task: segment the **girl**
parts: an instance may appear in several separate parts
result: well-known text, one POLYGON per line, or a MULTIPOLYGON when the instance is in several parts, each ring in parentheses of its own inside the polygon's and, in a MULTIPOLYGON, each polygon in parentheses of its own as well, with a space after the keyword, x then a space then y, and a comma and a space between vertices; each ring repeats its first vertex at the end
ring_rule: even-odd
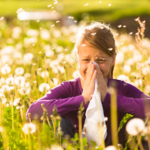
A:
MULTIPOLYGON (((108 27, 103 24, 94 22, 90 25, 81 27, 77 35, 74 52, 77 56, 77 60, 79 69, 80 77, 70 81, 66 81, 56 87, 52 89, 43 97, 33 103, 28 109, 27 114, 31 112, 31 119, 34 119, 35 114, 39 118, 42 116, 43 112, 41 105, 43 103, 47 110, 49 117, 52 113, 54 105, 56 105, 58 113, 62 117, 61 126, 63 133, 71 136, 69 137, 74 137, 74 133, 78 131, 78 123, 77 112, 82 102, 84 107, 84 111, 85 113, 94 91, 95 85, 95 78, 97 78, 98 85, 101 96, 101 99, 104 112, 104 116, 108 118, 108 121, 106 122, 107 128, 107 137, 105 140, 105 145, 110 145, 112 141, 111 134, 111 127, 110 102, 111 96, 108 90, 112 82, 116 84, 117 98, 118 127, 120 122, 127 112, 137 117, 141 118, 145 118, 144 107, 143 102, 145 97, 150 101, 150 97, 146 95, 138 89, 132 85, 119 80, 113 79, 113 73, 115 62, 116 54, 116 50, 115 41, 113 35, 111 31, 108 27), (98 69, 97 65, 93 64, 94 61, 98 64, 100 69, 98 69)), ((120 132, 119 142, 124 145, 126 141, 124 137, 125 130, 123 128, 120 132)), ((85 118, 85 114, 82 121, 84 125, 85 118)), ((27 117, 28 120, 28 114, 27 117)))

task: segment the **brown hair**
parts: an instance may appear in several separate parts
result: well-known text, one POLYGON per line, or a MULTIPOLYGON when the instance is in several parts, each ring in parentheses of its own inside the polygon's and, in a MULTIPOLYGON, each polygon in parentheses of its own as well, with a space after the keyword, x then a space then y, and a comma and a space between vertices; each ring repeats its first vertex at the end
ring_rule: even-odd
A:
MULTIPOLYGON (((74 45, 73 53, 78 54, 78 50, 81 43, 84 41, 88 42, 91 45, 99 49, 108 55, 112 57, 116 54, 115 38, 114 40, 112 29, 111 29, 107 26, 101 23, 97 22, 93 22, 89 25, 84 25, 79 28, 76 38, 75 47, 74 45)), ((109 73, 108 77, 113 78, 114 65, 113 65, 109 73)))

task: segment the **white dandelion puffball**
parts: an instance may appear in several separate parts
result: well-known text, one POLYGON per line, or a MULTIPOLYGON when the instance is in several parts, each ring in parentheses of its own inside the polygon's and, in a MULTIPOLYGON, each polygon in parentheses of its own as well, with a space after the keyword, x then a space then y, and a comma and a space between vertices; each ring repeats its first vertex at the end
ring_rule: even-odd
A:
POLYGON ((131 69, 132 68, 128 65, 124 65, 123 70, 125 73, 130 73, 131 69))
POLYGON ((25 78, 23 76, 19 76, 15 78, 15 83, 18 87, 19 86, 23 87, 25 84, 25 78))
POLYGON ((31 89, 28 87, 22 87, 19 91, 20 94, 23 95, 28 95, 29 94, 31 89))
POLYGON ((1 69, 1 73, 4 74, 9 74, 11 72, 11 68, 7 65, 3 66, 1 69))
POLYGON ((78 69, 77 71, 74 71, 72 76, 74 77, 72 78, 76 78, 80 76, 78 69))
POLYGON ((148 126, 146 126, 143 131, 144 134, 150 134, 150 127, 148 126))
POLYGON ((109 146, 104 149, 105 150, 116 150, 118 149, 114 146, 109 146))
POLYGON ((17 105, 19 102, 21 98, 18 98, 14 100, 13 105, 16 106, 17 106, 17 105))
POLYGON ((1 125, 0 127, 0 131, 1 133, 5 130, 4 129, 1 125))
POLYGON ((52 81, 50 83, 55 85, 55 87, 58 83, 58 79, 56 78, 52 78, 52 81))
POLYGON ((39 34, 40 33, 36 30, 34 29, 30 29, 25 33, 29 36, 38 36, 39 34))
POLYGON ((49 72, 47 71, 43 71, 42 73, 41 71, 41 76, 42 78, 49 77, 49 72))
POLYGON ((9 91, 9 86, 7 85, 2 85, 1 89, 5 92, 9 91))
POLYGON ((50 36, 50 34, 48 30, 46 29, 42 29, 40 32, 40 34, 41 38, 45 40, 49 40, 50 36))
POLYGON ((119 64, 123 63, 124 59, 124 53, 120 51, 121 52, 118 52, 117 56, 116 54, 116 59, 115 63, 118 64, 119 64))
POLYGON ((46 91, 50 90, 50 88, 49 84, 45 83, 41 83, 43 84, 40 84, 39 89, 40 92, 44 92, 46 88, 46 91))
POLYGON ((133 136, 137 135, 138 134, 143 131, 144 127, 145 127, 144 122, 142 119, 136 118, 131 119, 128 123, 127 122, 126 129, 127 133, 133 136))
POLYGON ((35 132, 36 130, 36 126, 32 123, 25 123, 22 129, 25 134, 30 134, 35 132))
POLYGON ((122 80, 126 82, 130 83, 130 80, 128 76, 124 75, 121 75, 117 77, 118 80, 122 80))
POLYGON ((23 58, 24 65, 25 64, 31 64, 32 63, 33 55, 32 53, 26 53, 23 58))
POLYGON ((14 85, 14 78, 12 77, 8 77, 6 80, 6 84, 9 85, 14 85))
POLYGON ((17 67, 15 70, 15 74, 18 75, 22 75, 24 73, 24 69, 21 67, 17 67))
POLYGON ((61 146, 57 145, 52 145, 51 148, 51 150, 63 150, 63 148, 61 146))

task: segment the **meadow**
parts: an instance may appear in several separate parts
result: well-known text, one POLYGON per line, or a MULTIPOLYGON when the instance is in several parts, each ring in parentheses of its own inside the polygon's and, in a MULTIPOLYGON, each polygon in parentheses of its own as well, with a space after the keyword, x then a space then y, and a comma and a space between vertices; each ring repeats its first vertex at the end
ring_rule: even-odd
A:
MULTIPOLYGON (((68 27, 64 26, 61 26, 59 21, 52 22, 48 21, 20 21, 16 19, 9 23, 4 19, 1 18, 0 23, 0 100, 0 150, 38 150, 60 150, 64 149, 68 150, 87 149, 91 150, 96 149, 100 150, 105 149, 112 149, 115 147, 97 147, 95 143, 91 143, 90 148, 87 144, 86 138, 81 139, 80 133, 75 135, 71 142, 66 138, 61 140, 61 131, 59 125, 61 119, 57 112, 56 108, 52 116, 48 116, 44 106, 40 106, 43 108, 43 116, 40 120, 44 121, 40 124, 38 120, 28 123, 25 117, 26 112, 31 103, 43 96, 51 89, 64 81, 73 79, 78 77, 77 64, 75 57, 72 53, 75 40, 75 34, 78 28, 84 21, 79 22, 79 25, 73 25, 68 27), (52 119, 53 127, 51 125, 49 121, 50 117, 52 119), (56 133, 56 126, 58 127, 58 131, 56 133)), ((140 22, 138 18, 137 20, 141 26, 133 38, 132 33, 126 34, 118 34, 115 30, 114 34, 118 48, 117 53, 116 65, 114 73, 114 78, 123 80, 134 85, 146 94, 150 95, 150 56, 149 48, 150 46, 150 40, 145 38, 144 37, 144 21, 140 22)), ((147 137, 149 143, 149 130, 145 132, 147 128, 143 126, 137 134, 128 133, 133 141, 138 137, 138 143, 133 146, 135 150, 139 144, 141 149, 140 139, 141 135, 147 137)), ((121 124, 120 127, 124 124, 131 115, 128 114, 121 124)), ((125 28, 121 24, 118 28, 125 28)))

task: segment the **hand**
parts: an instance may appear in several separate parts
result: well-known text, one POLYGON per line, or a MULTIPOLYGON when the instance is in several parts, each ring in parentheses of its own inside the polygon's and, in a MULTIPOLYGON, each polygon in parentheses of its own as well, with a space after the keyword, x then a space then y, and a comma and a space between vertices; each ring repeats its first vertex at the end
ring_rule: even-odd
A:
POLYGON ((98 67, 99 66, 96 66, 97 74, 96 76, 99 89, 101 96, 101 101, 104 102, 105 97, 108 91, 107 82, 107 78, 104 78, 104 77, 101 71, 98 67))
POLYGON ((97 72, 97 70, 93 68, 95 68, 95 65, 94 64, 90 62, 88 66, 86 77, 85 81, 84 82, 83 92, 82 95, 84 99, 86 105, 92 98, 92 96, 94 92, 95 86, 95 80, 97 72))

